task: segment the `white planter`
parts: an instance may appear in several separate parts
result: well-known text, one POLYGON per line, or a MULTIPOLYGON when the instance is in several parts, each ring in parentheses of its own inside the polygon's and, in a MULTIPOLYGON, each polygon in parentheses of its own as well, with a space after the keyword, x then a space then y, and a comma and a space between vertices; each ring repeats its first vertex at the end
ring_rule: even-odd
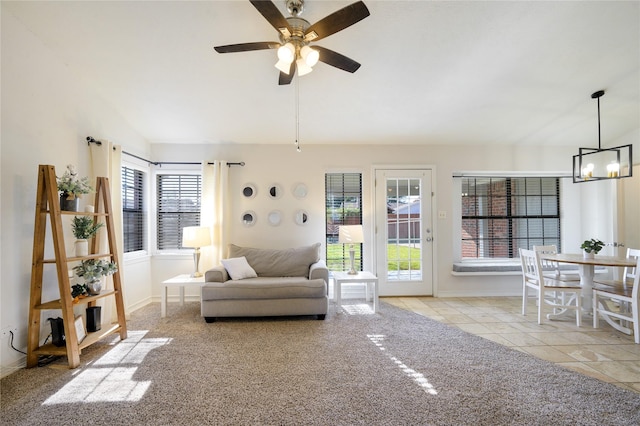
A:
POLYGON ((583 251, 583 258, 586 259, 592 259, 594 258, 594 254, 593 252, 589 253, 590 252, 583 251))
POLYGON ((82 240, 76 240, 75 243, 75 253, 76 257, 85 256, 89 255, 88 246, 88 240, 84 239, 80 239, 82 240))

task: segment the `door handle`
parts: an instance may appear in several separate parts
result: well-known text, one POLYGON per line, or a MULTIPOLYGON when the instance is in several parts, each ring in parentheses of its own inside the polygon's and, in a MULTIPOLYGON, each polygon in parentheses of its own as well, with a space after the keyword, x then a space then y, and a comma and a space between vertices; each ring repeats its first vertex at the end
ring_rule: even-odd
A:
POLYGON ((426 241, 429 242, 433 241, 433 238, 431 237, 426 237, 426 241))

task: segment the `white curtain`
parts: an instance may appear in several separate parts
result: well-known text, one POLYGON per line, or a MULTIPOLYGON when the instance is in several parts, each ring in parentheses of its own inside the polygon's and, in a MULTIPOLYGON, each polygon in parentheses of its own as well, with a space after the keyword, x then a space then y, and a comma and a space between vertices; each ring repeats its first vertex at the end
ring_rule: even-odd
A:
MULTIPOLYGON (((122 237, 123 233, 122 218, 121 161, 122 150, 120 145, 116 145, 108 141, 102 141, 101 145, 94 144, 90 144, 90 148, 92 181, 95 186, 96 177, 107 177, 109 180, 112 208, 112 212, 118 257, 116 261, 120 273, 121 281, 123 287, 123 300, 125 292, 124 288, 127 284, 123 273, 123 263, 122 259, 123 249, 123 244, 122 237)), ((100 299, 98 305, 102 306, 102 314, 101 319, 103 323, 112 323, 117 321, 117 315, 115 303, 112 297, 100 299)), ((99 242, 98 253, 104 253, 108 252, 108 242, 105 233, 99 242)), ((106 280, 106 289, 113 289, 113 281, 110 275, 106 280)))
POLYGON ((211 236, 212 246, 201 248, 201 262, 200 260, 201 271, 205 271, 214 266, 219 265, 221 260, 226 254, 226 249, 228 234, 228 225, 224 220, 227 207, 228 175, 228 171, 229 167, 226 161, 222 161, 216 160, 211 163, 207 162, 202 162, 202 189, 201 212, 201 226, 208 226, 211 230, 211 236))

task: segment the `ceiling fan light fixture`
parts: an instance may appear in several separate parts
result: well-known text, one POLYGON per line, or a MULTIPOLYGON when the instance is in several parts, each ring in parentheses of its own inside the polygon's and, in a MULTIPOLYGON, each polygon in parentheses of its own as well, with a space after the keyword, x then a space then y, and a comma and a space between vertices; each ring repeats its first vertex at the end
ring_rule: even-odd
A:
POLYGON ((302 58, 309 67, 312 67, 316 65, 319 59, 319 53, 318 51, 313 49, 307 45, 306 45, 301 48, 300 53, 300 54, 302 58))
POLYGON ((299 76, 303 76, 313 71, 313 69, 307 64, 303 58, 299 58, 296 62, 298 73, 299 76))
POLYGON ((290 71, 290 63, 280 60, 275 64, 275 67, 283 73, 289 75, 290 71))
POLYGON ((279 47, 277 53, 279 61, 287 62, 287 64, 291 64, 295 58, 296 52, 295 46, 292 43, 288 42, 283 45, 279 47))

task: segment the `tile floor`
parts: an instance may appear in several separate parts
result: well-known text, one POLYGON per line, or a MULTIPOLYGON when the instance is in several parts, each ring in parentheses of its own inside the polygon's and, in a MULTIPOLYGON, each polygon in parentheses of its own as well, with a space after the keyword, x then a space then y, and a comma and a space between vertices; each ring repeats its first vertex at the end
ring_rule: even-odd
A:
POLYGON ((560 321, 546 321, 541 325, 537 325, 535 299, 529 302, 527 316, 521 315, 521 297, 434 298, 430 297, 383 297, 382 300, 400 308, 406 309, 504 345, 533 355, 606 382, 640 393, 640 345, 634 343, 632 336, 625 335, 605 324, 598 329, 592 329, 591 318, 584 318, 582 326, 578 328, 575 323, 575 317, 560 321))

